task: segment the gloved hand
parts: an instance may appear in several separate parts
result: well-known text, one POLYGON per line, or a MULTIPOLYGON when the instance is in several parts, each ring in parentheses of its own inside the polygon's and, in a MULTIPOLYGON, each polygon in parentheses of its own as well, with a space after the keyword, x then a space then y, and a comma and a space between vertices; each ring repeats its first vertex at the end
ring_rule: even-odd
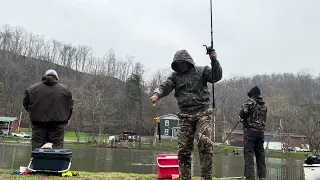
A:
POLYGON ((212 50, 214 51, 211 51, 210 56, 211 61, 213 61, 217 60, 217 56, 216 51, 212 50))

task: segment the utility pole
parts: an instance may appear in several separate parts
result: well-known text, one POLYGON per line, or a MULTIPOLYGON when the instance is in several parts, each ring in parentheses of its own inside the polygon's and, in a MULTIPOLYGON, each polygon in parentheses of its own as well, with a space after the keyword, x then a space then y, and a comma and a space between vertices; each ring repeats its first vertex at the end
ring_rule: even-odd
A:
POLYGON ((20 131, 20 127, 22 116, 22 110, 21 110, 19 118, 18 125, 17 133, 21 132, 20 131))
POLYGON ((213 119, 214 120, 213 123, 214 123, 213 126, 214 135, 213 139, 215 139, 213 141, 215 144, 216 140, 216 123, 215 116, 214 114, 213 119))
MULTIPOLYGON (((153 146, 156 146, 156 141, 157 137, 156 139, 157 133, 157 122, 154 128, 154 139, 153 146)), ((154 119, 156 119, 155 117, 154 119)))
POLYGON ((281 147, 284 155, 284 148, 283 144, 284 144, 282 136, 282 128, 283 130, 282 125, 282 119, 280 119, 279 130, 280 128, 280 135, 281 147))

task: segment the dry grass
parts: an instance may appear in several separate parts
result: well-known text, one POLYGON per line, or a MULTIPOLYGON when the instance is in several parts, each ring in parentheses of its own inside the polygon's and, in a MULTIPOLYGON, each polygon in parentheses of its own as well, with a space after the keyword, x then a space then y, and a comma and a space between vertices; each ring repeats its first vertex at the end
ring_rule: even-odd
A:
MULTIPOLYGON (((80 174, 78 175, 80 176, 68 177, 49 176, 43 175, 13 175, 9 174, 14 170, 0 170, 0 179, 7 180, 12 180, 10 179, 17 180, 50 180, 54 179, 61 180, 71 179, 86 180, 156 180, 158 179, 156 174, 138 174, 128 173, 108 172, 95 173, 83 172, 75 172, 80 174)), ((212 178, 215 180, 230 180, 230 178, 212 178)), ((194 178, 196 180, 200 180, 199 176, 194 178)))

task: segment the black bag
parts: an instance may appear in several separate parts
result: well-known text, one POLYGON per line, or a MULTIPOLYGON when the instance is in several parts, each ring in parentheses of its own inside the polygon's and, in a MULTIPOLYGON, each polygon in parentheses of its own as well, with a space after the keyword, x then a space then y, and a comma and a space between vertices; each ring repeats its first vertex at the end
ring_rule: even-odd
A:
POLYGON ((320 164, 320 158, 317 156, 313 155, 309 155, 305 161, 305 164, 310 164, 308 165, 315 164, 320 164))
POLYGON ((39 173, 54 174, 61 175, 61 173, 69 171, 71 166, 72 152, 68 149, 42 149, 38 148, 31 152, 31 160, 28 166, 28 169, 34 173, 39 173))

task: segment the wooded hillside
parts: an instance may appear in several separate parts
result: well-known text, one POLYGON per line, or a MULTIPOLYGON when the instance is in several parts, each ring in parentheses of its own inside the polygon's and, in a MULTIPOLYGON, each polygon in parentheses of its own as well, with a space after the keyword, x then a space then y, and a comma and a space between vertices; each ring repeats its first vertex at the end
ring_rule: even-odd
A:
POLYGON ((156 112, 151 109, 152 105, 149 99, 149 91, 162 81, 166 75, 160 70, 156 72, 154 78, 148 83, 144 74, 144 68, 142 64, 134 61, 133 56, 128 56, 118 60, 112 49, 102 57, 95 57, 92 50, 89 46, 75 46, 54 40, 45 41, 42 37, 26 32, 23 28, 4 25, 0 31, 0 60, 1 64, 0 69, 0 114, 8 116, 19 116, 21 111, 23 112, 22 125, 29 126, 28 114, 22 107, 22 101, 24 90, 32 84, 40 81, 46 70, 51 68, 57 70, 61 83, 68 85, 72 91, 75 102, 74 109, 74 114, 71 121, 70 130, 91 132, 94 134, 99 132, 112 134, 121 132, 127 130, 145 134, 149 134, 151 128, 154 124, 152 117, 166 113, 174 113, 178 111, 175 102, 168 101, 160 102, 157 106, 156 112))
MULTIPOLYGON (((172 92, 169 97, 163 98, 153 109, 150 100, 150 94, 159 83, 163 82, 171 71, 168 64, 168 69, 156 71, 152 77, 145 77, 143 64, 136 62, 132 56, 128 56, 118 59, 112 49, 102 57, 94 56, 92 49, 88 46, 67 44, 56 40, 44 40, 43 37, 26 32, 22 27, 1 26, 0 33, 0 115, 19 116, 23 111, 22 126, 28 126, 28 114, 22 107, 23 92, 26 88, 34 83, 39 82, 47 69, 52 68, 58 72, 61 82, 69 86, 72 90, 75 102, 74 112, 69 130, 90 132, 94 134, 101 132, 110 134, 117 133, 127 130, 134 131, 145 135, 149 135, 154 124, 153 116, 179 112, 172 92)), ((215 85, 215 90, 217 109, 217 141, 221 141, 222 130, 227 128, 231 129, 238 120, 238 114, 240 106, 247 98, 246 94, 253 86, 258 85, 268 106, 268 122, 267 129, 274 132, 279 130, 280 125, 282 131, 303 134, 309 137, 311 145, 316 146, 320 131, 320 125, 318 120, 320 116, 320 77, 314 78, 307 73, 294 74, 286 73, 282 74, 260 75, 252 77, 239 77, 231 79, 225 79, 215 85)))

